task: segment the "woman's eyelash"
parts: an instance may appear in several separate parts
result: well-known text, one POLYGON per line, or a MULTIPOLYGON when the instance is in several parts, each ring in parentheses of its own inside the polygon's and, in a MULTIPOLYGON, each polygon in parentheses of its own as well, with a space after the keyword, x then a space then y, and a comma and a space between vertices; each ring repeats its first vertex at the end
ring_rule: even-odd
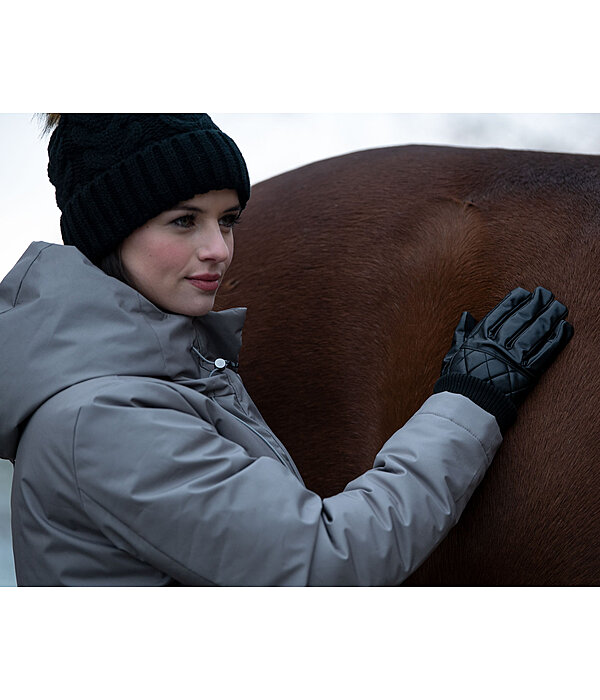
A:
MULTIPOLYGON (((195 214, 187 214, 176 218, 171 223, 175 225, 184 228, 190 228, 194 226, 196 222, 195 214)), ((237 213, 224 216, 219 219, 219 224, 228 228, 232 228, 241 221, 241 213, 237 213)))
POLYGON ((239 213, 229 215, 221 218, 219 222, 227 227, 232 228, 241 221, 241 212, 237 212, 239 213))
POLYGON ((172 221, 174 225, 186 228, 192 227, 195 223, 195 218, 193 214, 187 214, 182 216, 181 216, 172 221))

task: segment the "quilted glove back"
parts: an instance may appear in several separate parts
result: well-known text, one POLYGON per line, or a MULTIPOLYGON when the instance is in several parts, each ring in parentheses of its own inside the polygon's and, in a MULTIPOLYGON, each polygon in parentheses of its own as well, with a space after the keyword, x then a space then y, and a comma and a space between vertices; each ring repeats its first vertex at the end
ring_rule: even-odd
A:
POLYGON ((555 298, 551 292, 538 286, 532 294, 521 288, 514 289, 490 312, 478 324, 468 312, 464 312, 455 331, 452 347, 443 360, 441 375, 456 373, 470 376, 490 383, 517 406, 521 404, 525 396, 573 335, 573 326, 565 320, 568 309, 555 298))

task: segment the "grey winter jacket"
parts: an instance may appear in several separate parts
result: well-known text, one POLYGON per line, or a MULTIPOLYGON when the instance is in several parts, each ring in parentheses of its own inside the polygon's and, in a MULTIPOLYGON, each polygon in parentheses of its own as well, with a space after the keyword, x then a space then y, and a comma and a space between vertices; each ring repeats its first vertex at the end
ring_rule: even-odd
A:
POLYGON ((0 456, 15 461, 11 509, 16 573, 19 585, 163 585, 167 584, 257 586, 286 585, 397 585, 425 559, 456 522, 502 441, 495 419, 462 395, 436 394, 382 447, 371 468, 333 497, 323 499, 306 488, 290 456, 263 421, 235 370, 246 309, 236 309, 194 318, 163 313, 134 290, 99 271, 73 247, 34 242, 0 286, 0 456))

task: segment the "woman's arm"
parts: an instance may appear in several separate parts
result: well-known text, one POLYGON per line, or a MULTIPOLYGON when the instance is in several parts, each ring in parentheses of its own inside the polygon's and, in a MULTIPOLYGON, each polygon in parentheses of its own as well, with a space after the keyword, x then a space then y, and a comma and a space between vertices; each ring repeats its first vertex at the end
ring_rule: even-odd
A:
POLYGON ((400 583, 427 557, 458 519, 470 495, 483 476, 502 438, 494 418, 462 395, 445 393, 431 397, 407 424, 387 441, 375 460, 374 468, 349 484, 342 493, 324 500, 304 487, 284 465, 270 457, 253 458, 239 445, 222 437, 212 425, 185 409, 185 402, 174 400, 175 391, 159 383, 115 381, 108 392, 80 410, 73 438, 75 470, 83 507, 105 536, 116 545, 187 585, 211 584, 241 586, 302 585, 391 585, 400 583))

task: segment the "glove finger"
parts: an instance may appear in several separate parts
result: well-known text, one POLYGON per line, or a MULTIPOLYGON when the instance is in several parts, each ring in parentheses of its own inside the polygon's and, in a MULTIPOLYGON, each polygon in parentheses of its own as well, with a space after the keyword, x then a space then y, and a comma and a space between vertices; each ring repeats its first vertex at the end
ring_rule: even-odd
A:
POLYGON ((547 308, 552 304, 554 297, 550 291, 541 287, 537 287, 531 297, 522 304, 513 310, 513 312, 506 317, 499 326, 494 329, 494 334, 498 343, 507 346, 512 345, 513 339, 533 323, 539 315, 544 313, 547 308))
POLYGON ((538 349, 536 353, 529 358, 526 365, 527 369, 539 375, 552 363, 557 356, 573 337, 574 330, 572 325, 567 320, 561 320, 558 324, 552 336, 538 349))
POLYGON ((514 310, 531 298, 531 293, 521 288, 517 288, 513 290, 487 314, 473 331, 473 335, 485 337, 492 337, 501 324, 507 319, 514 310))
POLYGON ((469 335, 477 323, 476 319, 468 311, 464 311, 461 315, 459 322, 456 327, 453 338, 453 345, 460 346, 464 341, 467 335, 469 335))
MULTIPOLYGON (((521 363, 530 356, 552 336, 559 322, 567 316, 568 308, 555 298, 542 312, 525 325, 506 341, 505 346, 513 357, 521 363)), ((512 318, 507 322, 507 326, 512 322, 512 318)), ((520 311, 514 315, 519 315, 520 311)))
POLYGON ((442 362, 442 372, 450 362, 464 341, 466 337, 476 325, 477 321, 468 311, 464 311, 461 315, 460 319, 455 329, 453 336, 452 344, 445 356, 442 362))

